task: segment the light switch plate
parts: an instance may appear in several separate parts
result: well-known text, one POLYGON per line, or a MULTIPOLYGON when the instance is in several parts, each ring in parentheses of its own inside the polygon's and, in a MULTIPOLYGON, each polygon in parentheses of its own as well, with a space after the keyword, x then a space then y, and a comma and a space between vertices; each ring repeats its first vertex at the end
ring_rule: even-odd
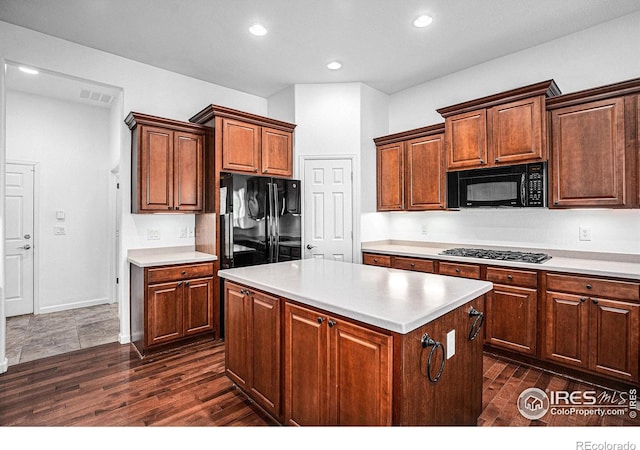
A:
POLYGON ((455 329, 447 333, 446 347, 447 359, 449 359, 453 356, 455 355, 455 329))

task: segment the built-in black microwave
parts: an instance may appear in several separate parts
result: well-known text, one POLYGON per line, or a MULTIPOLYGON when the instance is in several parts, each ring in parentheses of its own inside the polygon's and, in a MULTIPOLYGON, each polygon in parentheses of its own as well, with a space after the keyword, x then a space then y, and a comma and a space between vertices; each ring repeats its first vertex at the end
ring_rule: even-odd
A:
POLYGON ((470 207, 547 207, 547 162, 534 163, 450 172, 447 173, 447 184, 448 208, 452 209, 470 207))

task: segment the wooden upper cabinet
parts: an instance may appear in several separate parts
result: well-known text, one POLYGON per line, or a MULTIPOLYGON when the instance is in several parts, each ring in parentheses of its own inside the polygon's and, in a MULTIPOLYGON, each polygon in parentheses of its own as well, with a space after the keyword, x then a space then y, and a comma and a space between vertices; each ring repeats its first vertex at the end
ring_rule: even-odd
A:
MULTIPOLYGON (((295 124, 285 122, 217 105, 209 105, 188 120, 192 122, 209 126, 213 128, 215 145, 207 151, 208 159, 205 163, 208 171, 218 175, 220 171, 234 172, 288 178, 293 177, 293 156, 295 124)), ((212 180, 211 187, 213 191, 217 190, 219 180, 212 180)), ((207 212, 215 212, 208 205, 207 212)), ((206 188, 207 193, 211 190, 206 188)))
POLYGON ((566 206, 624 206, 626 202, 625 193, 625 145, 624 100, 620 97, 552 110, 551 115, 552 139, 552 205, 561 207, 566 206))
POLYGON ((489 110, 489 147, 492 151, 493 164, 511 164, 546 159, 545 117, 544 96, 538 96, 493 107, 489 110))
POLYGON ((260 169, 261 138, 259 126, 231 119, 224 119, 222 122, 222 169, 225 170, 254 173, 258 173, 260 169))
POLYGON ((444 134, 438 134, 422 138, 414 139, 405 143, 406 160, 405 193, 407 210, 445 209, 445 180, 444 157, 444 134))
POLYGON ((511 164, 517 164, 547 160, 545 100, 561 93, 553 80, 543 82, 436 110, 445 118, 445 141, 446 171, 462 170, 511 164))
POLYGON ((404 144, 399 142, 378 147, 377 150, 377 211, 393 211, 402 210, 404 206, 404 144))
POLYGON ((445 144, 447 159, 447 170, 473 168, 485 166, 488 160, 487 135, 486 126, 486 110, 482 109, 449 117, 445 121, 445 144))
POLYGON ((125 122, 132 131, 132 213, 177 212, 199 212, 203 210, 204 196, 204 152, 206 127, 132 112, 127 117, 125 122))
POLYGON ((445 205, 444 131, 444 124, 439 124, 381 137, 375 139, 377 156, 377 211, 421 210, 444 209, 445 205))
POLYGON ((263 174, 271 176, 286 177, 293 177, 293 149, 292 134, 290 133, 275 129, 264 127, 262 129, 262 156, 261 165, 263 174))

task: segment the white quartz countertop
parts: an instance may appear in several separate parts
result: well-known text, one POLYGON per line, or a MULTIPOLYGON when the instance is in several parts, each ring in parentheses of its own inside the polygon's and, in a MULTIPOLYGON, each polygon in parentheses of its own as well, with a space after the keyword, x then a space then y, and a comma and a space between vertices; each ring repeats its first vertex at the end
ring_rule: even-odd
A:
POLYGON ((185 246, 185 247, 152 248, 146 249, 131 249, 128 253, 128 261, 133 264, 139 267, 148 267, 181 264, 204 262, 208 262, 218 260, 216 255, 195 251, 194 247, 185 246))
POLYGON ((407 333, 445 314, 491 290, 494 286, 489 282, 452 277, 319 259, 301 260, 221 270, 217 273, 220 277, 339 315, 402 334, 407 333))
MULTIPOLYGON (((404 242, 398 243, 393 242, 381 243, 362 243, 361 248, 362 252, 444 260, 500 266, 523 268, 555 272, 561 272, 640 280, 640 256, 608 254, 587 252, 582 253, 578 252, 543 250, 544 253, 550 254, 552 258, 542 263, 530 263, 454 256, 448 255, 439 255, 443 250, 454 247, 487 248, 486 246, 460 245, 451 244, 445 245, 439 244, 419 243, 413 244, 404 242)), ((508 248, 507 250, 534 252, 540 252, 536 249, 508 248)))

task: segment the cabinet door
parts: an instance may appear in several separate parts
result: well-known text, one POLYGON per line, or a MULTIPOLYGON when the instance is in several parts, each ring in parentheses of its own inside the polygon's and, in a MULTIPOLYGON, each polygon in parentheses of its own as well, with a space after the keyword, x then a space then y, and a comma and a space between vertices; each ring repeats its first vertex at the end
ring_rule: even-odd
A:
POLYGON ((526 354, 536 355, 537 319, 537 290, 535 289, 494 284, 494 290, 488 294, 486 306, 487 311, 486 342, 491 345, 504 348, 526 354))
POLYGON ((584 207, 595 206, 625 206, 625 152, 624 101, 622 97, 553 110, 551 114, 552 138, 551 156, 552 166, 551 182, 552 190, 552 205, 561 207, 580 206, 584 207))
POLYGON ((280 416, 281 369, 280 359, 281 349, 281 341, 280 298, 252 291, 248 334, 251 358, 251 391, 262 405, 275 416, 280 416))
POLYGON ((444 135, 440 134, 410 141, 405 144, 406 150, 406 185, 405 189, 406 201, 406 210, 420 210, 443 209, 445 202, 445 179, 444 156, 444 135))
POLYGON ((493 107, 489 111, 489 121, 490 139, 489 146, 491 150, 494 164, 510 164, 541 160, 546 155, 544 133, 544 109, 541 97, 534 97, 493 107))
POLYGON ((285 423, 292 425, 305 425, 314 426, 328 424, 328 337, 325 317, 312 310, 285 303, 285 347, 284 351, 285 371, 284 391, 285 395, 285 423))
POLYGON ((591 298, 589 335, 590 351, 589 368, 598 372, 627 381, 638 382, 639 366, 640 314, 640 305, 617 301, 591 298))
POLYGON ((547 292, 545 306, 545 329, 546 333, 544 355, 547 359, 572 366, 586 368, 588 361, 588 343, 587 339, 588 329, 588 304, 585 297, 575 295, 552 292, 547 292))
POLYGON ((487 150, 487 126, 486 109, 450 116, 445 119, 445 151, 447 163, 447 170, 453 170, 477 167, 485 167, 488 161, 487 150))
POLYGON ((202 279, 195 279, 186 281, 184 287, 184 309, 183 313, 184 321, 184 334, 185 336, 213 330, 213 278, 204 278, 202 279))
POLYGON ((183 333, 183 282, 176 282, 148 285, 147 308, 147 333, 145 333, 146 341, 147 346, 164 343, 182 337, 183 333))
POLYGON ((330 342, 330 425, 379 426, 392 424, 392 337, 356 325, 344 320, 328 318, 330 342))
POLYGON ((203 145, 204 139, 202 135, 182 132, 175 132, 174 143, 174 165, 173 169, 174 195, 174 207, 177 210, 192 211, 201 211, 203 202, 203 145))
POLYGON ((259 173, 261 138, 260 127, 256 125, 230 119, 223 119, 222 124, 222 169, 225 170, 252 173, 259 173))
POLYGON ((263 127, 261 132, 262 140, 262 173, 270 176, 293 177, 293 137, 291 133, 270 128, 263 127))
POLYGON ((140 131, 141 135, 140 151, 140 173, 138 190, 141 211, 165 211, 173 208, 173 132, 162 128, 146 126, 142 126, 140 131))
POLYGON ((234 382, 246 389, 248 387, 250 379, 250 368, 248 338, 248 327, 247 323, 248 311, 248 300, 243 287, 225 281, 225 362, 227 373, 234 382))
POLYGON ((395 143, 377 147, 377 211, 397 211, 404 209, 404 178, 403 143, 395 143))

